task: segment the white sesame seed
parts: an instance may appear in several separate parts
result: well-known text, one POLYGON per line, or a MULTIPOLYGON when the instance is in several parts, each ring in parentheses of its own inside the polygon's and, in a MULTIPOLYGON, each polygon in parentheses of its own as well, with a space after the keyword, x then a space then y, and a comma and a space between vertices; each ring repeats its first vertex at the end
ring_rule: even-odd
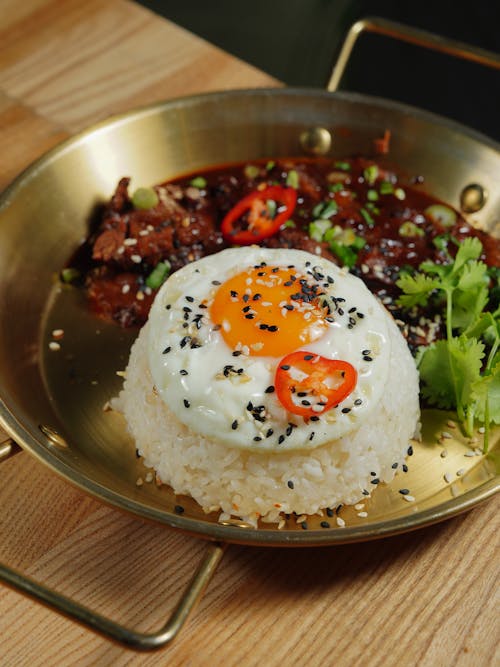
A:
POLYGON ((136 481, 136 485, 140 487, 141 486, 142 486, 144 482, 142 478, 140 476, 136 481))
POLYGON ((120 255, 124 254, 125 250, 125 248, 124 246, 120 246, 117 250, 117 254, 120 255))
POLYGON ((145 477, 145 481, 148 483, 152 482, 154 477, 153 473, 152 472, 148 472, 145 477))
POLYGON ((460 468, 460 469, 456 471, 456 475, 459 477, 464 475, 466 471, 466 469, 464 468, 460 468))
POLYGON ((116 374, 117 376, 125 378, 126 376, 126 372, 124 371, 116 371, 116 374))
POLYGON ((448 432, 444 431, 441 433, 441 437, 444 439, 451 439, 454 437, 448 432))
POLYGON ((342 518, 337 516, 336 518, 336 522, 339 527, 343 527, 345 526, 345 522, 342 518))
POLYGON ((150 233, 148 229, 142 229, 144 230, 140 230, 139 235, 142 236, 146 236, 150 233))
POLYGON ((448 422, 447 420, 447 425, 449 428, 456 429, 456 423, 451 420, 449 420, 448 422))
POLYGON ((410 502, 414 502, 415 500, 415 498, 411 495, 407 494, 402 496, 406 501, 410 502))
POLYGON ((478 456, 482 456, 483 452, 478 448, 475 448, 474 451, 475 455, 478 456))
POLYGON ((54 329, 52 332, 52 337, 56 339, 60 339, 63 338, 64 334, 64 330, 62 329, 54 329))
POLYGON ((478 433, 483 434, 485 433, 485 427, 482 427, 478 428, 478 433))
POLYGON ((135 254, 130 256, 131 261, 138 264, 142 262, 142 259, 140 255, 135 254))
POLYGON ((443 450, 442 450, 440 454, 441 458, 446 458, 448 454, 447 450, 445 449, 443 450))
POLYGON ((452 479, 452 475, 448 472, 446 472, 443 476, 445 482, 450 483, 452 479))
POLYGON ((137 239, 133 238, 126 238, 123 243, 124 246, 133 246, 137 244, 138 243, 137 239))
POLYGON ((121 290, 122 294, 127 294, 130 290, 130 285, 128 284, 124 284, 121 290))
POLYGON ((361 510, 364 509, 364 503, 358 503, 353 507, 357 510, 361 510))
POLYGON ((476 455, 474 451, 468 451, 463 455, 466 457, 474 457, 476 455))
POLYGON ((357 516, 361 518, 366 518, 368 515, 369 514, 365 511, 361 511, 357 513, 357 516))
POLYGON ((54 341, 51 341, 49 344, 49 349, 52 351, 57 351, 61 349, 61 348, 60 344, 54 341))
POLYGON ((136 298, 139 302, 140 301, 144 300, 145 297, 143 292, 142 291, 138 291, 136 294, 136 298))

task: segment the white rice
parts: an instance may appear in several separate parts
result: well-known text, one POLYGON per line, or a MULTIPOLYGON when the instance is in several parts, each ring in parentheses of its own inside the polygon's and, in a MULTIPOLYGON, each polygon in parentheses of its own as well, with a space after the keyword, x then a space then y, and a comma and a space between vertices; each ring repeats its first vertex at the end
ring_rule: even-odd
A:
POLYGON ((256 524, 259 518, 266 522, 279 522, 280 513, 314 514, 325 508, 357 503, 376 488, 372 481, 390 482, 397 471, 391 466, 397 462, 399 468, 405 458, 410 440, 419 430, 418 373, 405 341, 392 319, 388 322, 392 349, 388 381, 382 401, 361 426, 347 436, 307 451, 257 453, 229 447, 192 432, 178 420, 154 391, 147 358, 147 324, 142 330, 132 349, 123 390, 112 406, 124 413, 128 426, 146 466, 154 468, 162 482, 170 485, 176 494, 187 494, 194 498, 206 512, 217 511, 256 524))

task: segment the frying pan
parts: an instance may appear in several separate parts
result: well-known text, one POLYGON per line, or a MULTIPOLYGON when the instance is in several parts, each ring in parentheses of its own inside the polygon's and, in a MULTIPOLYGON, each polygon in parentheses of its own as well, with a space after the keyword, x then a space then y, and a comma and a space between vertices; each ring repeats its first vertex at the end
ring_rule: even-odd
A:
MULTIPOLYGON (((369 519, 361 520, 347 509, 345 528, 321 529, 319 517, 308 520, 308 531, 290 519, 283 530, 268 524, 255 529, 238 520, 218 521, 216 515, 206 515, 190 498, 177 498, 169 488, 136 482, 145 472, 119 414, 103 411, 104 404, 120 390, 121 379, 115 372, 125 367, 130 346, 137 333, 96 320, 88 311, 81 291, 60 284, 56 276, 85 235, 93 213, 111 194, 120 176, 131 175, 134 186, 154 183, 213 164, 304 154, 340 156, 371 153, 374 139, 391 130, 391 154, 380 159, 382 166, 399 165, 408 178, 423 173, 427 191, 470 214, 473 224, 493 234, 498 234, 500 147, 474 131, 428 113, 389 101, 351 93, 290 89, 221 92, 169 101, 109 119, 54 148, 19 176, 0 199, 0 313, 0 421, 11 437, 0 449, 0 460, 15 452, 16 443, 66 479, 106 503, 206 539, 208 548, 195 576, 170 619, 158 633, 140 634, 108 620, 5 566, 0 566, 2 580, 114 639, 141 649, 159 648, 175 636, 206 585, 228 542, 252 545, 315 546, 374 539, 427 525, 466 510, 498 491, 500 478, 493 457, 473 456, 465 474, 454 485, 445 484, 435 466, 436 441, 450 415, 433 410, 425 413, 423 443, 416 445, 408 481, 419 503, 411 512, 393 487, 379 488, 370 502, 369 519), (56 353, 48 347, 54 328, 65 332, 61 350, 56 353), (175 509, 182 500, 183 514, 175 509)), ((332 77, 331 88, 336 88, 356 38, 364 30, 377 31, 499 67, 500 58, 379 20, 365 20, 352 27, 332 77)), ((464 440, 459 432, 446 442, 450 458, 463 465, 464 440)), ((491 438, 490 452, 498 452, 500 440, 497 428, 491 438)))

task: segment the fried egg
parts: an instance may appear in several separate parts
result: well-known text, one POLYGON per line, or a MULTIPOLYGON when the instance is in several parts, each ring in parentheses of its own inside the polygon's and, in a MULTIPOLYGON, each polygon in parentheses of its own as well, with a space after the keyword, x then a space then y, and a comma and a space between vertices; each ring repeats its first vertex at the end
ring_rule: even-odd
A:
POLYGON ((149 363, 155 390, 168 407, 191 431, 238 449, 278 452, 314 448, 342 437, 357 429, 377 407, 386 387, 391 350, 388 328, 389 315, 360 280, 327 260, 299 250, 251 247, 224 250, 187 265, 173 274, 160 289, 150 312, 148 325, 149 363), (318 368, 337 360, 339 368, 349 368, 351 381, 347 394, 330 406, 326 397, 346 381, 343 369, 319 381, 301 367, 294 368, 284 362, 298 352, 318 368), (283 391, 290 393, 284 401, 283 391))

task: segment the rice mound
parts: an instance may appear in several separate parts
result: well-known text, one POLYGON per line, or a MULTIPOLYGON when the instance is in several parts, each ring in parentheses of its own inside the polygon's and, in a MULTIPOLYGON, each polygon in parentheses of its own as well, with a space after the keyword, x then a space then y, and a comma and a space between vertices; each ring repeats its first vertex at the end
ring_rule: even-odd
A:
POLYGON ((170 485, 175 493, 191 495, 206 512, 222 511, 220 518, 237 517, 256 526, 259 518, 266 522, 279 522, 281 513, 314 514, 325 508, 342 504, 355 504, 374 489, 372 471, 381 482, 390 482, 395 474, 394 464, 401 466, 407 454, 410 439, 419 433, 419 387, 417 370, 405 341, 392 318, 388 314, 388 326, 392 350, 388 379, 382 401, 360 426, 346 436, 308 451, 280 452, 254 452, 230 447, 194 433, 180 421, 155 392, 148 362, 148 323, 141 331, 132 348, 123 389, 112 407, 123 412, 139 453, 144 459, 145 466, 153 468, 163 483, 170 485))

